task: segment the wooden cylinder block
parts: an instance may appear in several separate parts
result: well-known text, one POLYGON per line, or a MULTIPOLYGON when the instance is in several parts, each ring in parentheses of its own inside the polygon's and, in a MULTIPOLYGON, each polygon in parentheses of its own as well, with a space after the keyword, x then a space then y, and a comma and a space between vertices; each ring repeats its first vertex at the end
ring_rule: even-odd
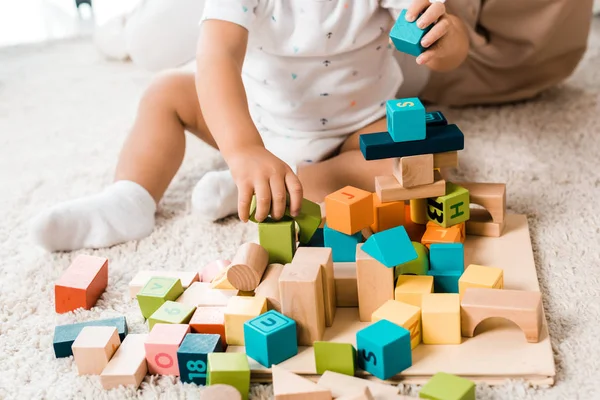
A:
POLYGON ((279 285, 279 276, 280 276, 284 266, 281 264, 270 264, 266 269, 262 281, 255 290, 255 295, 264 296, 267 300, 268 310, 274 310, 281 312, 279 285))
POLYGON ((215 384, 217 385, 206 386, 200 393, 200 400, 241 400, 242 397, 238 390, 232 386, 223 384, 215 384))
POLYGON ((253 243, 244 243, 238 250, 227 271, 227 279, 234 288, 244 291, 254 291, 260 282, 268 263, 269 255, 267 251, 260 245, 253 243))

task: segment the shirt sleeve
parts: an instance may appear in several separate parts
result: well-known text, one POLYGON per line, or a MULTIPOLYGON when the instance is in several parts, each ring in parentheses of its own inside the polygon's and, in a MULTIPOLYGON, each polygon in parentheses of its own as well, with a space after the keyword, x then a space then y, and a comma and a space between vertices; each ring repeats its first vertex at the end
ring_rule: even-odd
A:
POLYGON ((412 0, 380 0, 380 7, 389 9, 390 13, 395 20, 397 19, 401 11, 408 8, 412 2, 412 0))
POLYGON ((205 4, 202 20, 215 19, 234 23, 243 27, 249 30, 256 17, 256 9, 260 0, 207 0, 205 4))

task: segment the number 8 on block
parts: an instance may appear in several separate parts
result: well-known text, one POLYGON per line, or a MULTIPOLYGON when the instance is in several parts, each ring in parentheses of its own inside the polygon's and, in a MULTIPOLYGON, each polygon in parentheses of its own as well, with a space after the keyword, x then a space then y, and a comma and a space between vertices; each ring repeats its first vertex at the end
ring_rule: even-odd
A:
POLYGON ((209 353, 218 352, 223 352, 223 348, 219 334, 198 334, 190 333, 186 335, 177 352, 177 357, 179 366, 181 382, 186 383, 194 383, 200 385, 206 385, 207 367, 207 357, 209 353))

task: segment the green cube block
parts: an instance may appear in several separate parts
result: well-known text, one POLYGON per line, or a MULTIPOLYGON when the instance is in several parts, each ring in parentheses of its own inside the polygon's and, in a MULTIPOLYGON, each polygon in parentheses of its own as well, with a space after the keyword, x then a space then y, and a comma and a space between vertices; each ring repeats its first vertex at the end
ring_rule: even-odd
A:
POLYGON ((475 384, 470 380, 453 375, 441 372, 439 372, 433 376, 422 388, 419 394, 420 398, 435 400, 475 400, 475 384))
POLYGON ((149 330, 151 330, 156 323, 175 324, 187 324, 191 318, 196 309, 196 307, 172 301, 166 301, 154 312, 148 320, 149 330))
POLYGON ((330 371, 348 375, 354 376, 356 363, 356 350, 352 344, 346 343, 340 343, 321 341, 315 341, 313 344, 314 348, 315 360, 318 374, 322 374, 326 371, 330 371))
POLYGON ((434 222, 445 228, 467 221, 470 217, 470 198, 468 190, 452 183, 446 182, 446 195, 427 199, 427 215, 429 220, 434 222))
POLYGON ((284 264, 291 263, 296 249, 295 230, 294 221, 270 221, 258 223, 259 239, 260 245, 266 249, 269 254, 269 263, 277 263, 284 264))
POLYGON ((401 275, 427 275, 429 268, 429 263, 428 252, 426 246, 420 243, 416 242, 411 242, 417 254, 417 259, 415 259, 405 263, 397 265, 395 268, 395 279, 401 275))
POLYGON ((250 385, 250 368, 246 353, 209 353, 207 358, 208 360, 208 368, 207 385, 226 384, 234 387, 241 393, 243 400, 248 400, 250 385))
POLYGON ((150 279, 137 295, 137 297, 140 309, 145 319, 150 318, 155 311, 159 308, 168 300, 175 301, 183 292, 183 288, 181 282, 178 278, 159 277, 155 277, 150 279))

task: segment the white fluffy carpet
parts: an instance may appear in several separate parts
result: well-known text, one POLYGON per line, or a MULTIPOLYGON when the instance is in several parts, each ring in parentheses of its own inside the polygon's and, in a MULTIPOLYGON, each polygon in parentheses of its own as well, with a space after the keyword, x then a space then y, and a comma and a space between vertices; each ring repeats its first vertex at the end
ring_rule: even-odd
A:
MULTIPOLYGON (((196 270, 212 259, 231 256, 239 244, 255 237, 253 226, 245 226, 232 218, 221 224, 206 224, 190 213, 190 192, 197 179, 220 162, 217 153, 191 139, 185 163, 160 206, 157 230, 148 238, 92 253, 110 258, 109 288, 93 310, 57 316, 53 309, 53 283, 75 255, 71 254, 48 254, 31 246, 27 234, 27 222, 37 211, 60 201, 99 191, 110 182, 119 149, 134 118, 137 100, 151 77, 131 65, 102 61, 88 41, 78 40, 54 44, 0 50, 0 366, 0 398, 12 399, 125 398, 195 398, 201 389, 168 377, 147 378, 139 390, 102 391, 98 377, 78 377, 72 359, 55 360, 51 346, 54 325, 126 314, 132 333, 146 330, 136 304, 128 299, 127 284, 138 269, 196 270)), ((476 181, 507 181, 509 209, 528 214, 558 372, 556 385, 551 389, 532 388, 521 382, 511 381, 500 387, 478 386, 478 399, 600 399, 599 368, 600 338, 600 220, 597 201, 600 194, 600 175, 597 168, 600 151, 600 22, 596 19, 589 53, 575 75, 565 84, 532 101, 512 106, 446 110, 446 116, 466 133, 466 148, 462 156, 461 177, 476 181)), ((254 387, 254 399, 269 399, 270 387, 254 387)), ((414 388, 406 387, 403 392, 416 394, 414 388)))

